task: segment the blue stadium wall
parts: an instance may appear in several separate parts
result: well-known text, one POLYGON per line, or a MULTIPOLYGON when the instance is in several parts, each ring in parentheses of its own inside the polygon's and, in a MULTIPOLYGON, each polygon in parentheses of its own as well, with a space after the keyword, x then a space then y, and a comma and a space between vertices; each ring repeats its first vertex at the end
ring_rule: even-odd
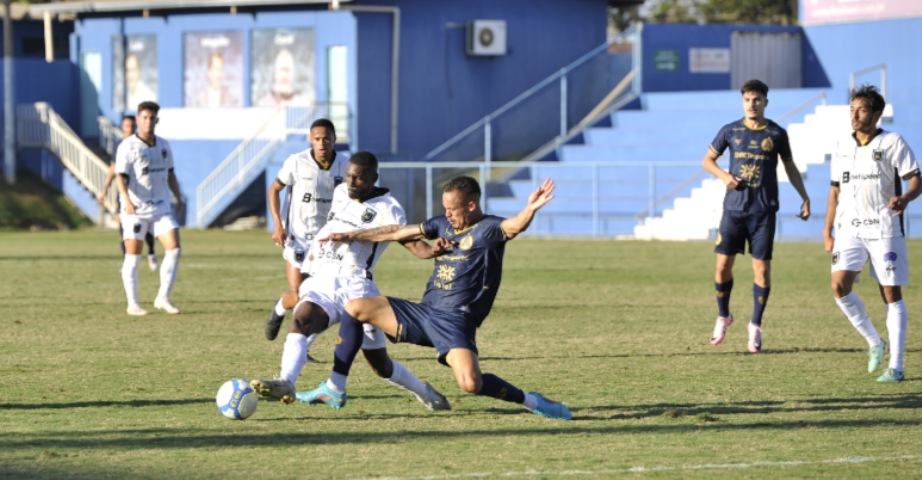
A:
MULTIPOLYGON (((606 0, 465 0, 407 0, 403 1, 365 0, 356 3, 364 5, 397 5, 402 15, 399 84, 399 127, 398 150, 402 158, 417 159, 556 71, 606 41, 606 0), (476 19, 499 19, 507 22, 507 55, 496 57, 466 56, 464 23, 476 19)), ((388 14, 355 12, 358 20, 359 68, 358 128, 360 148, 377 152, 390 151, 391 53, 392 18, 388 14)))
MULTIPOLYGON (((736 89, 731 84, 731 73, 690 73, 689 68, 689 48, 731 48, 732 32, 797 33, 803 33, 802 27, 792 26, 749 25, 706 25, 684 24, 644 24, 642 34, 643 59, 642 86, 644 92, 667 92, 736 89), (679 54, 679 70, 674 72, 655 71, 654 66, 654 54, 655 50, 677 50, 679 54)), ((805 36, 802 45, 802 62, 803 88, 822 88, 830 86, 828 78, 809 38, 805 36)))

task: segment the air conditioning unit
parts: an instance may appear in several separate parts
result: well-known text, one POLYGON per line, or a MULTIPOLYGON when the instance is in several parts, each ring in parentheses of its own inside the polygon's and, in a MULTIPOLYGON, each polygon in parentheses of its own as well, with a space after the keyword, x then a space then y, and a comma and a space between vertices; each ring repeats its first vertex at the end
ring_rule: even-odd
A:
POLYGON ((506 54, 506 20, 474 20, 467 23, 467 55, 480 56, 501 56, 506 54))

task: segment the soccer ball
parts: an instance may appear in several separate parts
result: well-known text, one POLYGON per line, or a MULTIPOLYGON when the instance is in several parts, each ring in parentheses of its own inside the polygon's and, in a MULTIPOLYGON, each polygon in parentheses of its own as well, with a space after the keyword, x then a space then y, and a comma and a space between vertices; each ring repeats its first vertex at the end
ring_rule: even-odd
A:
POLYGON ((258 403, 258 395, 247 380, 240 379, 233 379, 224 383, 218 391, 216 397, 216 403, 219 410, 224 416, 230 419, 242 420, 251 416, 256 410, 258 403))

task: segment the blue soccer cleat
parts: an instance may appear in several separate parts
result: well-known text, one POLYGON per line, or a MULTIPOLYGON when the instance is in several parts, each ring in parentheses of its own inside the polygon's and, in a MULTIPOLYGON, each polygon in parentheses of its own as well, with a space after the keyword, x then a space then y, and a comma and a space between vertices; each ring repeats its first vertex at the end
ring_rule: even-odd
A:
POLYGON ((552 419, 563 420, 572 420, 572 412, 562 403, 551 400, 536 392, 530 392, 530 394, 536 396, 538 399, 538 406, 533 413, 552 419))
POLYGON ((296 397, 299 401, 313 405, 322 403, 331 406, 332 408, 339 409, 345 406, 347 402, 347 397, 346 393, 339 394, 335 392, 327 386, 326 382, 321 382, 318 388, 308 392, 302 392, 296 393, 296 397))

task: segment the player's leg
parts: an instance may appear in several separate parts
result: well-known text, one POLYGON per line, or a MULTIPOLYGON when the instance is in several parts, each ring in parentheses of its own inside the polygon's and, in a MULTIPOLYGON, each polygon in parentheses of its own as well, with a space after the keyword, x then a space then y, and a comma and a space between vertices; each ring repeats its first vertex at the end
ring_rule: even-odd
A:
POLYGON ((445 360, 451 368, 459 387, 466 392, 477 395, 490 397, 509 402, 521 404, 528 410, 534 413, 551 418, 563 420, 572 420, 572 415, 568 408, 561 403, 551 401, 536 392, 525 393, 520 389, 496 375, 481 372, 477 353, 473 350, 465 348, 453 348, 445 355, 445 360))
POLYGON ((154 306, 170 314, 180 314, 181 312, 172 302, 170 297, 176 276, 180 259, 181 249, 178 225, 171 215, 161 215, 153 224, 153 233, 164 248, 164 258, 160 270, 160 286, 154 306))
POLYGON ((140 262, 143 245, 143 239, 149 226, 149 222, 139 218, 135 215, 121 214, 120 218, 122 223, 123 241, 125 252, 121 273, 128 304, 127 311, 128 315, 141 316, 146 315, 147 311, 140 307, 138 299, 137 288, 138 275, 137 269, 140 262))
MULTIPOLYGON (((853 290, 854 283, 864 265, 868 259, 868 252, 863 242, 857 239, 841 235, 835 241, 835 247, 832 256, 832 275, 831 286, 837 304, 855 328, 867 340, 869 347, 869 356, 868 371, 873 372, 880 364, 886 350, 886 343, 881 339, 867 314, 865 306, 862 301, 853 290)), ((871 272, 873 277, 874 270, 872 266, 871 272)))
POLYGON ((724 340, 727 328, 733 323, 733 317, 729 309, 731 292, 733 287, 733 276, 732 271, 737 254, 743 253, 745 237, 744 230, 741 230, 739 215, 731 211, 724 211, 718 230, 718 234, 714 252, 717 254, 717 260, 715 278, 715 286, 718 309, 718 316, 710 340, 711 345, 718 345, 724 340))
POLYGON ((871 259, 873 276, 878 279, 880 291, 887 308, 886 322, 889 340, 890 358, 888 367, 877 381, 881 382, 896 382, 904 379, 903 366, 907 324, 907 310, 902 298, 901 285, 908 285, 908 263, 905 237, 899 237, 867 241, 871 259))
POLYGON ((362 352, 369 365, 376 374, 393 386, 412 392, 420 402, 430 410, 451 410, 450 402, 428 382, 421 381, 401 363, 390 358, 386 348, 386 340, 383 332, 370 324, 364 324, 364 330, 365 334, 362 346, 362 352))
POLYGON ((750 323, 746 326, 749 334, 748 349, 750 353, 760 353, 762 346, 762 317, 768 302, 771 288, 771 263, 776 224, 776 216, 774 212, 757 212, 748 216, 746 220, 746 227, 748 231, 750 250, 753 259, 754 281, 752 289, 753 295, 753 313, 750 323))
POLYGON ((286 315, 298 302, 298 294, 300 286, 308 276, 301 272, 301 262, 303 261, 305 253, 301 252, 296 255, 301 259, 297 260, 292 256, 296 253, 286 251, 285 257, 291 257, 291 259, 286 258, 286 274, 288 281, 288 291, 281 297, 276 302, 265 324, 265 332, 267 340, 274 340, 277 336, 286 315))
POLYGON ((152 272, 156 270, 158 266, 157 264, 158 260, 155 252, 154 245, 154 237, 150 231, 149 231, 145 237, 145 241, 148 247, 148 264, 149 268, 152 272))

